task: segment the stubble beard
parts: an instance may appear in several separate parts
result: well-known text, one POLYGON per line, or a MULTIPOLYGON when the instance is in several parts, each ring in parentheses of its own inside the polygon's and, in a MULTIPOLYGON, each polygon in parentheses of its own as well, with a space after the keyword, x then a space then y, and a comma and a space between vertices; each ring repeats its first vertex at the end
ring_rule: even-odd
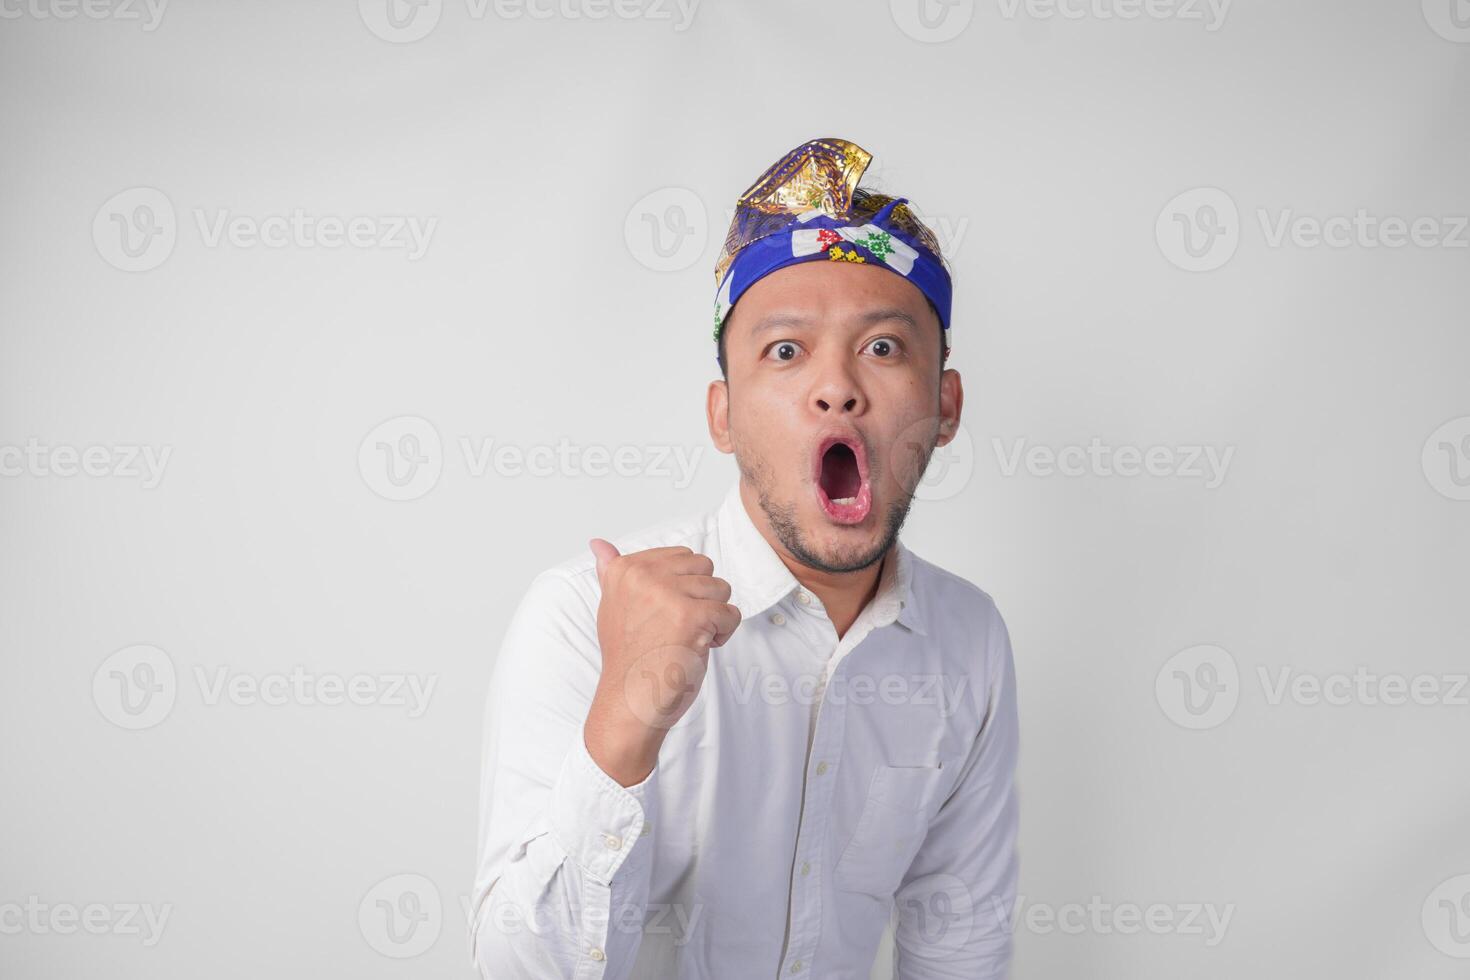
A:
MULTIPOLYGON (((736 448, 736 462, 742 476, 756 492, 759 503, 778 539, 790 554, 804 566, 826 573, 848 573, 862 570, 881 560, 897 538, 910 510, 916 488, 907 490, 900 498, 888 505, 882 519, 885 529, 881 542, 873 548, 860 551, 851 550, 821 554, 808 544, 798 519, 795 503, 783 504, 773 499, 771 469, 761 460, 749 459, 736 448)), ((931 444, 916 472, 922 474, 934 449, 931 444)))

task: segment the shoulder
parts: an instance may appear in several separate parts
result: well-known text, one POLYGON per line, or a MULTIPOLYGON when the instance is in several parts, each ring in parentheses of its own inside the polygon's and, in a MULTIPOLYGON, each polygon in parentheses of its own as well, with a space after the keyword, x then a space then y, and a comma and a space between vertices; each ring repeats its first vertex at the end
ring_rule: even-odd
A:
POLYGON ((914 571, 913 588, 920 595, 928 619, 943 625, 954 619, 962 620, 964 625, 972 626, 1004 623, 999 610, 990 593, 958 574, 943 568, 915 554, 911 549, 909 553, 914 571))
POLYGON ((991 594, 962 576, 919 557, 910 551, 913 570, 913 588, 923 614, 926 627, 942 648, 963 659, 971 669, 982 665, 988 675, 994 676, 997 668, 1004 668, 1011 656, 1010 639, 1005 620, 991 594))
POLYGON ((971 680, 967 699, 977 731, 995 725, 1014 727, 1016 695, 1015 667, 1009 631, 997 604, 988 592, 961 576, 925 560, 915 558, 913 583, 916 600, 920 603, 931 647, 936 651, 943 674, 965 676, 971 680))

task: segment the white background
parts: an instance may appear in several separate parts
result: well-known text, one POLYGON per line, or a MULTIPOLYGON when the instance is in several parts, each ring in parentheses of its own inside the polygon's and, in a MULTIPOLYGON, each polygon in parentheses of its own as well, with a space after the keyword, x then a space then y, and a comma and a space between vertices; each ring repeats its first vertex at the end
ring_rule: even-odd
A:
POLYGON ((1452 680, 1470 670, 1464 633, 1470 537, 1469 233, 1454 223, 1470 212, 1470 9, 1463 0, 1186 3, 953 4, 804 2, 598 7, 395 0, 353 2, 69 6, 66 0, 0 2, 0 464, 0 973, 7 977, 470 977, 461 905, 472 881, 482 699, 507 616, 535 572, 606 536, 714 505, 735 474, 705 434, 714 262, 734 198, 775 158, 810 137, 849 137, 875 154, 869 181, 912 198, 943 238, 956 273, 953 363, 965 376, 968 452, 946 453, 904 533, 911 548, 990 591, 1008 620, 1017 653, 1022 720, 1022 905, 1016 978, 1462 978, 1470 955, 1470 708, 1452 680), (1432 704, 1384 704, 1357 681, 1337 705, 1274 690, 1282 676, 1324 680, 1359 670, 1437 686, 1432 704), (561 460, 535 474, 477 455, 487 440, 523 451, 625 449, 624 475, 591 476, 561 460), (1129 931, 1117 912, 1047 923, 1088 905, 1228 909, 1228 927, 1129 931), (1167 446, 1172 463, 1131 477, 1091 460, 1065 474, 1031 451, 1077 453, 1167 446), (307 230, 264 246, 239 236, 299 211, 307 228, 364 217, 360 243, 331 247, 307 230), (268 705, 249 691, 297 668, 311 682, 268 705), (422 251, 393 246, 392 217, 433 224, 422 251), (1184 466, 1191 446, 1231 455, 1219 481, 1184 466), (1298 219, 1351 218, 1366 217, 1329 246, 1298 219), (420 705, 393 703, 393 675, 434 684, 420 705), (117 905, 168 910, 156 941, 117 905), (367 704, 320 704, 331 685, 368 684, 367 704), (1432 221, 1397 248, 1383 219, 1432 221), (690 479, 659 459, 665 451, 696 462, 690 479), (89 475, 66 454, 96 446, 89 475))

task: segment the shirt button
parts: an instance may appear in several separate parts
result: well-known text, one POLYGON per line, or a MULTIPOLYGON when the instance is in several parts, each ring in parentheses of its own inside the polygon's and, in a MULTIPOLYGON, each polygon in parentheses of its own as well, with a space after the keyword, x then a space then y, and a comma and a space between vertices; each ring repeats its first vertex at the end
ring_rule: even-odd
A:
POLYGON ((810 595, 804 591, 799 591, 796 597, 798 603, 804 606, 810 605, 812 600, 810 595))
POLYGON ((802 877, 808 876, 811 870, 811 866, 809 862, 803 862, 801 866, 800 873, 802 877))
POLYGON ((593 947, 589 952, 589 957, 593 960, 599 962, 603 961, 605 958, 605 953, 601 948, 593 947))
POLYGON ((791 970, 794 973, 800 973, 804 967, 803 961, 798 960, 793 963, 791 970))
POLYGON ((617 850, 621 848, 622 842, 618 836, 610 834, 603 834, 603 841, 606 847, 611 850, 617 850))
POLYGON ((828 763, 824 761, 818 763, 815 770, 817 775, 822 775, 826 774, 829 768, 828 763))
POLYGON ((779 612, 775 612, 770 617, 770 621, 775 625, 780 626, 785 624, 786 620, 783 614, 779 612))
POLYGON ((640 836, 646 836, 650 834, 652 829, 651 827, 651 823, 645 821, 640 832, 640 836))

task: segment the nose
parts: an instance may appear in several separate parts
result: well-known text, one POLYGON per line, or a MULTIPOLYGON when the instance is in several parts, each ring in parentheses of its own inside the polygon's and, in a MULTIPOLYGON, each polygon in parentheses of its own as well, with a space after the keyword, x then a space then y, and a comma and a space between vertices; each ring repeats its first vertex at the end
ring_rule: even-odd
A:
POLYGON ((824 364, 811 392, 811 405, 819 415, 860 415, 866 410, 866 400, 848 362, 843 360, 838 362, 824 364))

